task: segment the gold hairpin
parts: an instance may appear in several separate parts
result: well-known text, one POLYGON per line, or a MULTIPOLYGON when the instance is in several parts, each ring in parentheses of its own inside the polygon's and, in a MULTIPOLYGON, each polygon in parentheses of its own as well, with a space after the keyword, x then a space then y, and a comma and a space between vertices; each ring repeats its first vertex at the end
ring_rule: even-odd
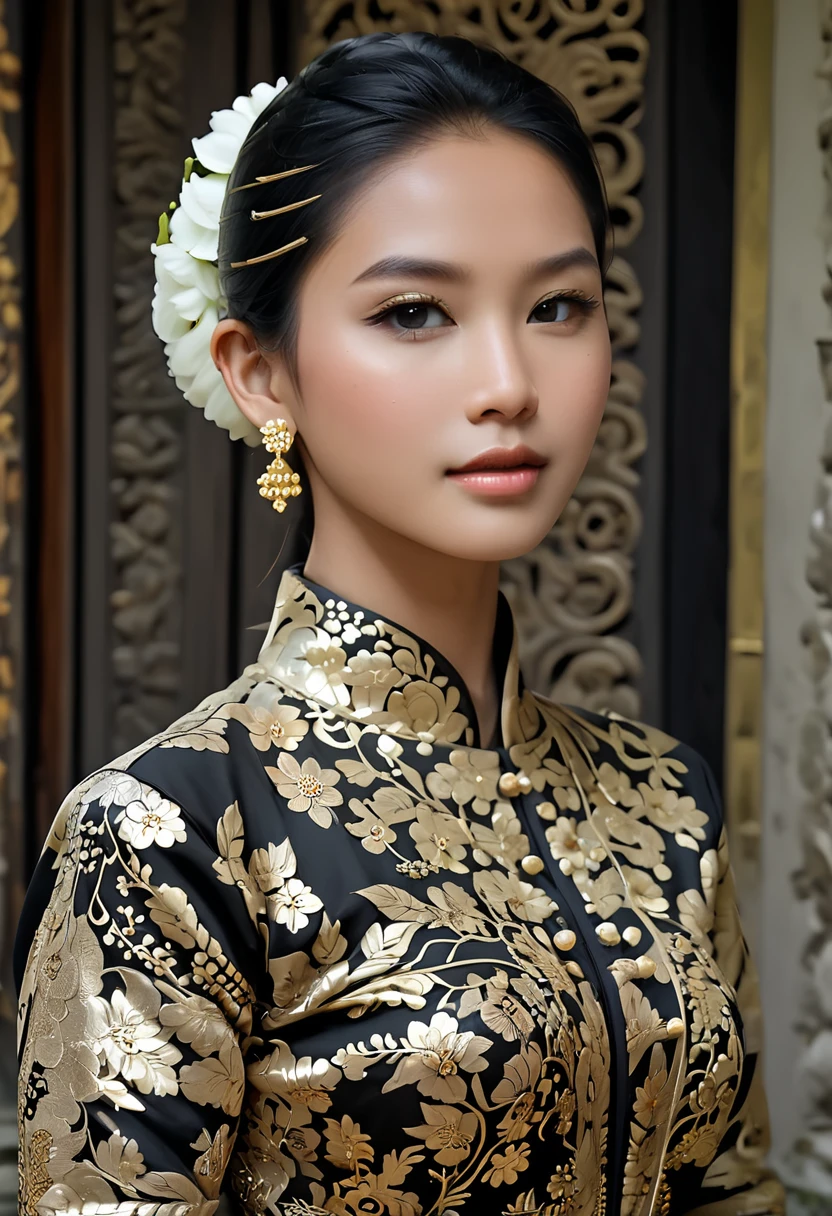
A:
MULTIPOLYGON (((306 199, 271 210, 259 212, 254 210, 250 211, 250 219, 255 221, 273 217, 288 212, 306 205, 311 202, 319 199, 323 195, 319 193, 306 199)), ((238 213, 231 213, 227 215, 220 216, 220 222, 224 222, 233 215, 238 213)))
POLYGON ((269 175, 257 177, 254 182, 249 183, 233 188, 228 194, 235 193, 239 191, 279 180, 283 178, 297 174, 319 166, 321 162, 317 162, 306 166, 295 168, 269 175))
POLYGON ((322 197, 321 193, 306 199, 295 202, 272 210, 264 211, 260 211, 252 210, 250 214, 251 220, 255 221, 273 217, 301 207, 322 197))
POLYGON ((308 238, 303 236, 271 252, 242 261, 236 262, 232 262, 230 265, 232 269, 239 268, 267 261, 303 244, 307 242, 308 238))

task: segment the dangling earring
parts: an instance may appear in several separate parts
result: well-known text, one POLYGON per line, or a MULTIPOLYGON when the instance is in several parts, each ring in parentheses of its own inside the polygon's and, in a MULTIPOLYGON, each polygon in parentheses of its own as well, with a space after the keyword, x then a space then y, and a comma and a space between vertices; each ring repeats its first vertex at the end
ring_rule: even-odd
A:
POLYGON ((284 512, 289 496, 298 496, 301 492, 300 477, 281 457, 293 443, 293 436, 283 419, 271 420, 260 428, 266 450, 276 456, 268 468, 257 480, 260 495, 271 501, 274 509, 279 512, 284 512))

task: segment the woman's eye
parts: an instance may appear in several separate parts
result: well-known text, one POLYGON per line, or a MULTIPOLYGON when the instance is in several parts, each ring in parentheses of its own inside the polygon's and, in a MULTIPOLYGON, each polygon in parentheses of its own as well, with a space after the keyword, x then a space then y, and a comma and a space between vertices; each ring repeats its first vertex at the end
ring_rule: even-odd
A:
POLYGON ((563 324, 582 315, 587 315, 597 306, 598 301, 591 297, 577 296, 556 296, 542 301, 536 306, 531 315, 541 314, 538 319, 542 322, 563 324))
POLYGON ((441 307, 430 302, 413 301, 394 305, 387 308, 373 318, 374 323, 388 323, 394 331, 400 333, 409 331, 413 332, 425 329, 439 328, 450 319, 441 307), (439 318, 439 323, 430 323, 430 314, 439 318))

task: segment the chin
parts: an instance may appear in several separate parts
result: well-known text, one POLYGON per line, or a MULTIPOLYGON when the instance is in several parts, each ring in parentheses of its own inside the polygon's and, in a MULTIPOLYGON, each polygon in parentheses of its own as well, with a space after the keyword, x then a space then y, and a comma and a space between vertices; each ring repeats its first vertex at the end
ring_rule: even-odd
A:
POLYGON ((507 510, 501 518, 497 518, 495 513, 491 513, 490 518, 476 521, 476 526, 464 527, 464 520, 455 521, 455 526, 442 528, 437 534, 431 547, 450 556, 473 562, 503 562, 525 555, 538 546, 550 532, 555 521, 549 517, 545 521, 524 519, 507 510))

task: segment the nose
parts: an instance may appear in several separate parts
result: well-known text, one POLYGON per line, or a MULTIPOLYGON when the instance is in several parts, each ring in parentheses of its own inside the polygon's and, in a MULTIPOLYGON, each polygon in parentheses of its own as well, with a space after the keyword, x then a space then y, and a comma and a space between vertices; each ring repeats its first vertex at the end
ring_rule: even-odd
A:
POLYGON ((520 340, 507 325, 494 324, 483 329, 470 354, 476 376, 474 386, 468 394, 467 415, 471 422, 501 415, 510 420, 520 419, 524 421, 534 416, 539 406, 539 394, 520 340))

